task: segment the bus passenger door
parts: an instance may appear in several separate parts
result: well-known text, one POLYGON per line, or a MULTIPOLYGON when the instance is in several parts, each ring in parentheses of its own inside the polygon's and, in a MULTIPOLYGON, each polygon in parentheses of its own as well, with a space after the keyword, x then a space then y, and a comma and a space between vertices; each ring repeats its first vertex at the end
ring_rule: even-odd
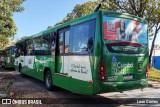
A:
POLYGON ((69 38, 69 30, 67 29, 62 29, 64 30, 60 30, 58 33, 58 44, 57 48, 58 48, 57 50, 59 51, 57 56, 56 59, 56 71, 54 80, 56 81, 54 81, 55 85, 56 85, 65 89, 69 89, 69 83, 68 68, 69 70, 68 65, 69 61, 68 54, 69 38))

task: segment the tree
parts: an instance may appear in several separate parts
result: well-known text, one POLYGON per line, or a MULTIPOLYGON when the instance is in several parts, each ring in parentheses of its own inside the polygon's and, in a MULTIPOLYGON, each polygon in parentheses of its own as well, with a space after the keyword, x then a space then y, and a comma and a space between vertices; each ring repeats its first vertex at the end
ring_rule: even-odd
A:
MULTIPOLYGON (((64 23, 80 17, 83 16, 84 16, 93 12, 95 8, 100 2, 100 0, 96 0, 98 1, 88 1, 82 4, 77 4, 74 8, 71 13, 68 13, 66 17, 61 21, 57 23, 56 24, 56 25, 63 24, 64 23)), ((108 7, 104 2, 101 2, 102 5, 101 8, 102 9, 106 10, 108 7)))
POLYGON ((52 26, 48 26, 47 29, 53 28, 52 27, 52 26))
POLYGON ((15 33, 16 35, 17 28, 14 22, 13 15, 14 12, 22 12, 24 9, 25 8, 20 5, 26 0, 1 0, 0 3, 0 37, 1 41, 0 39, 1 43, 0 48, 1 48, 8 44, 9 42, 9 40, 7 39, 14 37, 15 33))
POLYGON ((155 44, 154 47, 155 49, 159 49, 160 45, 159 44, 155 44))
POLYGON ((9 40, 5 37, 0 35, 0 49, 4 49, 2 48, 5 47, 9 42, 9 40))

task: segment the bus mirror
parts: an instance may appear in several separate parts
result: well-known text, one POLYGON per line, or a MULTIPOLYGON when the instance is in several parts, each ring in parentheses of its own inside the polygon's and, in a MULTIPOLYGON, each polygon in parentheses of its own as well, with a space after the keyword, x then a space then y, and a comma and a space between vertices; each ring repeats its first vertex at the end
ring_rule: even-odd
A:
POLYGON ((97 12, 101 7, 101 4, 98 4, 94 10, 93 13, 97 12))

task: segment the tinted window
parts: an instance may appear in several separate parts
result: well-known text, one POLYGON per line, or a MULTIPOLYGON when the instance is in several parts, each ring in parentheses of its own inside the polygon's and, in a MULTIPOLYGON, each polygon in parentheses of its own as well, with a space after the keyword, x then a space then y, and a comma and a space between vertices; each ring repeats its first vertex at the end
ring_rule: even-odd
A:
POLYGON ((70 32, 70 47, 69 51, 70 53, 81 54, 89 54, 93 52, 94 41, 95 29, 95 20, 90 20, 92 21, 88 21, 77 25, 72 26, 70 32))
POLYGON ((11 47, 11 54, 14 55, 15 53, 15 46, 11 47))
POLYGON ((10 50, 8 49, 6 49, 6 52, 7 56, 10 55, 10 50))
POLYGON ((35 55, 51 55, 51 51, 54 52, 55 50, 55 41, 54 34, 52 33, 50 34, 41 36, 34 39, 34 51, 35 55))
POLYGON ((50 41, 49 42, 50 35, 47 35, 42 37, 41 46, 42 55, 50 55, 50 51, 49 47, 50 41))
POLYGON ((26 49, 25 47, 26 51, 26 55, 33 55, 33 41, 31 40, 27 40, 26 43, 26 49))
POLYGON ((68 53, 69 51, 69 34, 70 36, 69 31, 66 31, 65 34, 65 53, 68 53))
POLYGON ((21 43, 16 45, 16 50, 15 48, 16 52, 16 56, 24 55, 25 52, 24 51, 25 43, 21 43))
POLYGON ((59 52, 62 53, 63 53, 64 47, 63 32, 60 32, 59 35, 59 52))
POLYGON ((51 40, 50 47, 52 48, 50 48, 53 56, 54 54, 55 56, 56 46, 56 38, 54 34, 54 32, 51 37, 53 37, 49 40, 51 40))

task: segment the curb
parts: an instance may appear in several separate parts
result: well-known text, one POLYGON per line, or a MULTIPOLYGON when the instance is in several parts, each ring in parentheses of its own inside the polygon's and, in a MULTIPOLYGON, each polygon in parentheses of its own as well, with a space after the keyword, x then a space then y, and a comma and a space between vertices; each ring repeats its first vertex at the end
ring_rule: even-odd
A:
POLYGON ((152 84, 148 84, 148 87, 154 87, 154 85, 152 84))
POLYGON ((159 88, 160 88, 160 82, 156 81, 149 81, 148 83, 148 87, 159 88))

